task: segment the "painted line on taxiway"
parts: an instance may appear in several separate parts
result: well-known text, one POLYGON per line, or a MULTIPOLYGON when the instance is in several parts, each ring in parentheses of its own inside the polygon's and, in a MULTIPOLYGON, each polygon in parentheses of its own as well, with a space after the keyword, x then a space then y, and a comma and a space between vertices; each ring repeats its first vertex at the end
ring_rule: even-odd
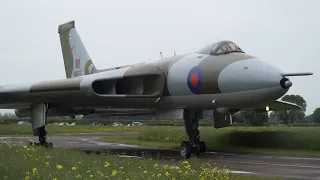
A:
POLYGON ((79 138, 79 140, 87 142, 96 144, 100 146, 115 146, 128 147, 132 147, 137 148, 135 147, 139 147, 141 146, 132 145, 122 144, 114 143, 110 143, 97 141, 91 140, 88 138, 79 138))
POLYGON ((260 174, 258 173, 250 172, 244 171, 230 170, 227 171, 234 174, 260 174))
POLYGON ((252 162, 248 161, 248 162, 239 161, 235 161, 225 160, 224 162, 238 163, 243 164, 261 165, 273 166, 288 167, 306 168, 309 168, 320 169, 320 167, 318 166, 313 166, 301 165, 297 165, 283 164, 267 163, 252 162))

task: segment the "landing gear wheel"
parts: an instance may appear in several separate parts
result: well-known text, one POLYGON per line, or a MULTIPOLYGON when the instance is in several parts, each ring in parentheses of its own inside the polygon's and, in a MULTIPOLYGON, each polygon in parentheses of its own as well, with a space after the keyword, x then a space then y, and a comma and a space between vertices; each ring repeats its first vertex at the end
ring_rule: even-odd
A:
POLYGON ((35 142, 30 139, 29 138, 30 142, 29 145, 32 146, 41 146, 49 148, 53 148, 53 143, 45 141, 43 142, 35 142))
POLYGON ((181 147, 180 152, 182 157, 186 159, 188 159, 192 156, 199 157, 200 153, 200 146, 197 144, 192 144, 191 142, 187 141, 182 141, 181 143, 181 147))
POLYGON ((206 152, 206 143, 203 141, 201 141, 200 144, 200 152, 202 153, 206 152))
POLYGON ((181 143, 181 147, 180 152, 182 157, 188 159, 190 158, 192 151, 192 147, 190 142, 186 141, 182 141, 181 143))
POLYGON ((29 139, 30 141, 29 145, 32 146, 39 146, 41 144, 37 142, 35 142, 29 139))
POLYGON ((199 157, 200 156, 201 148, 200 150, 200 145, 196 144, 194 144, 192 148, 192 155, 196 157, 199 157))
POLYGON ((44 142, 46 143, 42 146, 49 148, 53 148, 53 143, 49 142, 44 142))

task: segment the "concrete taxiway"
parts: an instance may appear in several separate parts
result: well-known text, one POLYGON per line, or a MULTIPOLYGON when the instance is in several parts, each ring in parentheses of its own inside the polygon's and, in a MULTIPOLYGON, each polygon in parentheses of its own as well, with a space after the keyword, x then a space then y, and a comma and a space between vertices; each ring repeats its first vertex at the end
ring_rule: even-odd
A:
MULTIPOLYGON (((259 176, 276 177, 280 177, 288 179, 320 179, 320 158, 289 157, 277 156, 246 155, 208 152, 201 155, 200 159, 207 161, 211 161, 216 163, 220 166, 227 165, 228 168, 233 170, 230 172, 237 173, 250 174, 259 176)), ((99 134, 93 135, 81 134, 83 135, 52 136, 48 136, 48 141, 52 142, 55 147, 66 147, 72 149, 82 150, 88 152, 112 152, 138 158, 142 156, 156 157, 173 160, 171 161, 181 160, 179 150, 165 149, 146 147, 142 147, 134 145, 130 145, 115 143, 102 142, 97 139, 107 136, 131 136, 136 134, 99 134)), ((37 137, 32 136, 28 137, 22 136, 1 136, 0 141, 5 141, 10 144, 18 143, 21 141, 25 144, 29 143, 31 139, 37 142, 37 137)))

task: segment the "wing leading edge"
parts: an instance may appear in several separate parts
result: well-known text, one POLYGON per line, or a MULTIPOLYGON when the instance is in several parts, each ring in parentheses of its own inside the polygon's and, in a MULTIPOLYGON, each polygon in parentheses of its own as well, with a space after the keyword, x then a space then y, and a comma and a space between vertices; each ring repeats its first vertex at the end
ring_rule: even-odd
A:
POLYGON ((280 100, 276 100, 263 106, 259 106, 251 109, 254 109, 258 111, 276 111, 293 110, 302 110, 302 107, 301 107, 296 104, 289 102, 280 100))

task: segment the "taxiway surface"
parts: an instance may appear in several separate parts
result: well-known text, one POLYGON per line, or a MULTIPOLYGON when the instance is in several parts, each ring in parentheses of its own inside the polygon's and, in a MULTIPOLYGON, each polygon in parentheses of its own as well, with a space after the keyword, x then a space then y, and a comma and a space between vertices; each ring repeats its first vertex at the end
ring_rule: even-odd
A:
MULTIPOLYGON (((215 162, 221 166, 226 165, 231 169, 233 173, 246 174, 250 174, 259 176, 274 177, 280 177, 288 179, 320 179, 320 158, 289 157, 277 156, 246 155, 211 152, 206 152, 199 157, 203 160, 215 162)), ((55 147, 66 147, 72 149, 83 150, 87 152, 113 152, 119 154, 126 154, 124 155, 138 158, 142 156, 157 157, 167 159, 171 159, 172 161, 181 160, 179 150, 165 149, 146 147, 142 147, 134 145, 130 145, 115 143, 102 142, 97 139, 107 136, 130 136, 130 134, 98 134, 94 135, 82 134, 83 135, 48 136, 48 141, 52 142, 55 147)), ((32 136, 28 137, 24 136, 0 136, 0 141, 5 141, 10 144, 18 144, 21 140, 24 144, 28 144, 30 140, 37 141, 37 137, 32 136)))

